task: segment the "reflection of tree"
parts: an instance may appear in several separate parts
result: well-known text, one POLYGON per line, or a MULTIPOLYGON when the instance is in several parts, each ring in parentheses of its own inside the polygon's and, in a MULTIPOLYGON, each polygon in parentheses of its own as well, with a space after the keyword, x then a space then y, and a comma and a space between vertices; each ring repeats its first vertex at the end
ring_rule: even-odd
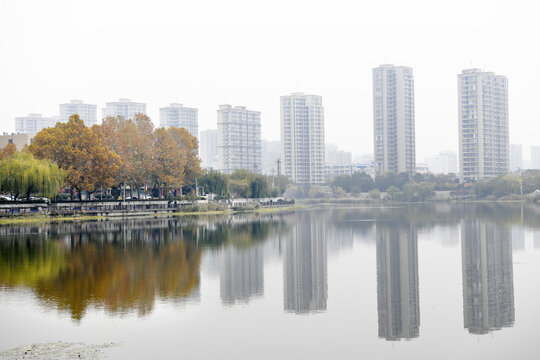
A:
POLYGON ((378 329, 379 336, 388 340, 410 339, 419 336, 420 316, 419 297, 418 262, 417 233, 414 226, 401 226, 396 223, 383 223, 376 224, 377 287, 378 329))
POLYGON ((130 233, 131 243, 123 242, 81 242, 81 236, 72 237, 69 247, 60 245, 59 241, 48 241, 46 247, 41 243, 26 243, 32 250, 17 251, 24 243, 15 241, 11 244, 9 253, 2 250, 2 265, 0 269, 0 283, 10 286, 24 285, 32 287, 40 298, 49 303, 69 311, 74 319, 81 319, 88 306, 103 306, 106 310, 116 313, 137 309, 140 315, 147 314, 152 308, 156 296, 179 300, 188 297, 199 285, 199 270, 201 255, 200 251, 193 242, 174 241, 179 234, 170 233, 158 241, 147 232, 130 233), (44 272, 48 267, 42 265, 58 261, 62 266, 55 267, 53 271, 44 272), (24 269, 14 270, 22 275, 15 275, 7 271, 12 265, 16 268, 25 263, 24 269), (142 239, 156 240, 148 243, 142 239), (50 248, 55 249, 52 257, 50 248))
POLYGON ((515 319, 514 304, 512 245, 509 228, 495 223, 486 223, 475 220, 462 220, 462 258, 464 325, 471 333, 484 334, 490 331, 513 325, 515 319))

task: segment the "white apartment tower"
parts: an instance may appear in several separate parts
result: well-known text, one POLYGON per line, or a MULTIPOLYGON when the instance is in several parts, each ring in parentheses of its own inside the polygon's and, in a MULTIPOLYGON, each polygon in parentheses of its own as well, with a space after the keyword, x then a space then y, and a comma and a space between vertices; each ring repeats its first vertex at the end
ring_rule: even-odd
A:
POLYGON ((415 106, 413 69, 408 67, 389 65, 382 65, 373 69, 373 97, 374 131, 374 146, 375 168, 377 173, 384 171, 405 172, 410 175, 414 174, 416 167, 415 136, 415 106))
POLYGON ((460 149, 459 156, 460 177, 462 181, 475 180, 503 175, 509 173, 509 129, 508 106, 508 81, 506 77, 489 72, 484 72, 478 69, 467 69, 458 75, 458 90, 459 142, 460 149))
POLYGON ((325 141, 324 118, 324 109, 322 103, 322 97, 317 95, 308 95, 301 93, 294 93, 290 95, 281 96, 281 149, 283 174, 296 184, 323 184, 325 180, 325 141))
POLYGON ((217 119, 218 135, 217 139, 218 159, 218 164, 219 170, 225 173, 231 173, 235 170, 240 169, 246 169, 255 172, 261 172, 261 123, 260 112, 249 110, 242 106, 220 105, 217 111, 217 119))
POLYGON ((50 127, 54 127, 59 120, 57 117, 44 117, 40 114, 29 114, 28 116, 20 117, 15 117, 15 130, 17 133, 24 134, 34 135, 41 131, 42 129, 50 127))
POLYGON ((141 103, 133 102, 129 99, 119 99, 119 102, 112 102, 106 103, 106 107, 102 109, 102 117, 113 116, 111 117, 121 116, 127 119, 132 119, 138 113, 146 114, 146 103, 141 103))
POLYGON ((186 129, 194 137, 198 138, 198 109, 185 107, 181 104, 173 103, 168 107, 160 108, 160 125, 167 128, 170 127, 182 127, 186 129))
POLYGON ((91 104, 86 104, 79 100, 72 100, 68 103, 60 104, 59 107, 59 117, 60 121, 66 123, 72 115, 77 114, 84 122, 86 126, 90 127, 97 124, 97 105, 91 104))

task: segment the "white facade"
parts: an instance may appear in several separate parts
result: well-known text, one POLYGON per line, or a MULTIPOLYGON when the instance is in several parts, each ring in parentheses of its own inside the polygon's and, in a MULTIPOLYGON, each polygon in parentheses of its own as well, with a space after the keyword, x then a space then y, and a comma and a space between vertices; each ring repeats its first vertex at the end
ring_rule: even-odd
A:
POLYGON ((458 93, 459 141, 460 149, 459 158, 460 174, 461 180, 477 180, 483 178, 489 178, 507 174, 509 170, 509 129, 508 106, 508 81, 506 77, 489 72, 483 72, 478 69, 467 69, 458 75, 458 93))
POLYGON ((261 149, 262 173, 267 175, 278 174, 277 162, 281 157, 281 145, 280 141, 268 141, 263 139, 261 142, 261 149))
POLYGON ((218 169, 218 158, 217 143, 218 131, 214 129, 209 129, 200 132, 200 144, 199 151, 202 161, 202 166, 207 169, 218 169))
POLYGON ((260 112, 249 110, 242 106, 220 105, 217 111, 217 118, 218 136, 217 141, 219 170, 226 173, 231 173, 235 170, 240 169, 246 169, 255 172, 261 172, 261 123, 260 112))
POLYGON ((109 116, 113 117, 120 116, 124 117, 126 119, 133 119, 136 114, 139 113, 146 114, 146 103, 141 103, 133 102, 129 99, 119 99, 119 102, 112 102, 106 103, 106 107, 102 109, 102 117, 104 118, 109 116))
POLYGON ((458 165, 457 154, 452 151, 444 151, 437 154, 433 157, 427 158, 425 160, 430 172, 434 174, 458 174, 458 165))
POLYGON ((382 65, 373 69, 373 105, 374 127, 374 149, 375 163, 377 174, 383 171, 404 172, 414 175, 416 164, 415 139, 415 103, 413 69, 408 67, 389 65, 382 65))
POLYGON ((524 168, 523 163, 523 156, 522 145, 520 144, 510 144, 510 149, 509 147, 510 154, 510 158, 509 162, 510 166, 510 171, 516 171, 520 170, 524 168))
POLYGON ((60 104, 59 107, 59 117, 60 121, 66 123, 72 115, 77 114, 84 122, 86 126, 90 127, 97 124, 97 105, 91 104, 85 104, 80 100, 72 100, 68 103, 60 104))
POLYGON ((324 118, 324 109, 322 103, 322 97, 317 95, 306 95, 302 93, 293 93, 293 94, 281 97, 281 149, 283 174, 296 184, 325 184, 325 141, 324 118))
POLYGON ((29 114, 28 116, 20 117, 15 117, 15 131, 18 133, 25 134, 34 135, 41 131, 42 129, 50 127, 54 127, 59 120, 57 117, 44 117, 40 114, 29 114))
POLYGON ((182 127, 186 129, 193 136, 198 137, 198 109, 194 108, 189 108, 185 107, 181 104, 172 103, 169 107, 160 108, 160 126, 167 128, 172 127, 182 127))

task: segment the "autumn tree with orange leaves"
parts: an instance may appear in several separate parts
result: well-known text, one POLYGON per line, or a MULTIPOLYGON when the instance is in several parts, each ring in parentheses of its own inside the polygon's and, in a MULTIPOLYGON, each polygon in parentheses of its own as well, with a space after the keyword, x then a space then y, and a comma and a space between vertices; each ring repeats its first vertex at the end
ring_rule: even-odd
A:
POLYGON ((57 123, 55 127, 44 129, 37 134, 29 148, 30 152, 39 159, 50 159, 66 172, 66 184, 73 190, 93 192, 100 187, 107 188, 112 186, 121 163, 121 158, 104 143, 103 134, 100 126, 96 125, 91 128, 86 127, 78 115, 72 115, 67 123, 57 123))

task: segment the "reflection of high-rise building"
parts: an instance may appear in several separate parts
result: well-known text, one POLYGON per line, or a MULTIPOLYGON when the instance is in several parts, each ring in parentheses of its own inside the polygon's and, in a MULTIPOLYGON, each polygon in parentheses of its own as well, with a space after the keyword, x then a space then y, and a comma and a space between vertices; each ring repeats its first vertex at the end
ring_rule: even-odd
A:
POLYGON ((377 280, 378 336, 390 340, 411 339, 419 336, 420 317, 419 302, 418 262, 417 233, 414 227, 402 227, 377 224, 376 228, 377 280))
POLYGON ((300 215, 295 226, 286 240, 284 255, 284 308, 285 312, 306 313, 326 310, 327 292, 327 251, 325 239, 325 225, 322 219, 317 219, 313 215, 300 215))
POLYGON ((533 235, 533 245, 535 249, 539 249, 540 247, 540 230, 534 230, 533 235))
POLYGON ((262 294, 264 289, 263 270, 263 252, 261 248, 257 246, 246 249, 238 248, 234 246, 230 246, 222 250, 222 256, 220 280, 220 291, 222 302, 226 304, 234 304, 238 302, 247 302, 253 297, 262 294))
POLYGON ((493 223, 481 223, 477 221, 462 221, 462 265, 463 287, 464 327, 468 329, 470 333, 479 334, 484 334, 490 331, 513 325, 515 319, 513 279, 512 250, 512 244, 509 228, 499 226, 493 223))
POLYGON ((511 229, 512 242, 512 250, 515 251, 525 250, 525 231, 524 227, 520 226, 516 226, 511 229))

